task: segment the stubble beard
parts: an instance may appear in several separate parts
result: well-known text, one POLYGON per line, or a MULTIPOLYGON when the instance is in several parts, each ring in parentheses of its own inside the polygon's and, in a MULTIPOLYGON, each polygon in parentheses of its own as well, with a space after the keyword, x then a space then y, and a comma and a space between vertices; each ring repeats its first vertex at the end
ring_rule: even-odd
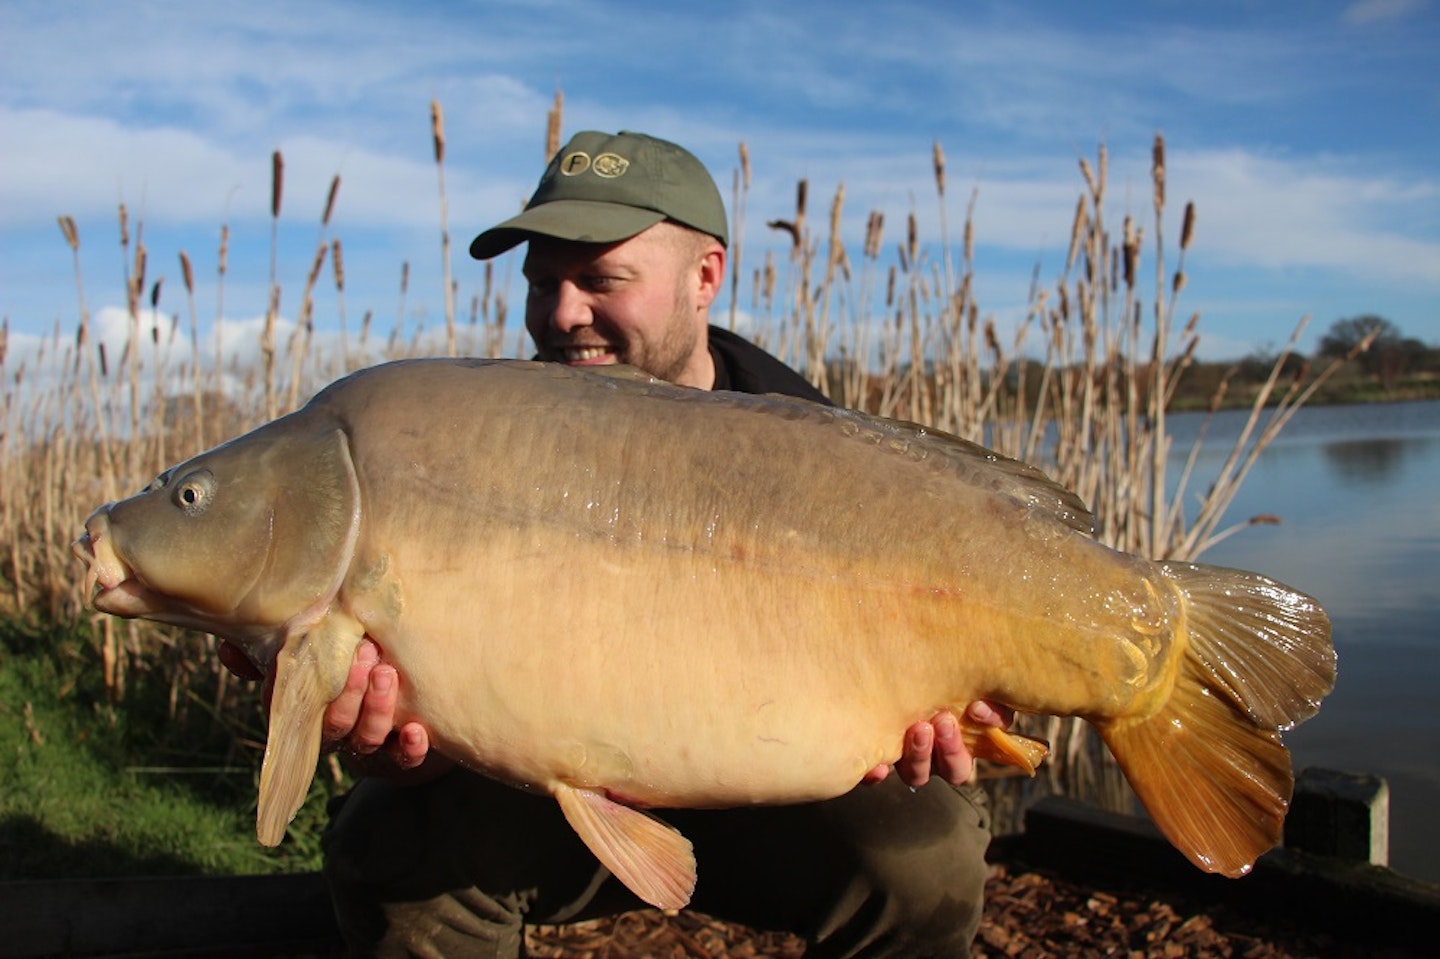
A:
POLYGON ((651 375, 669 382, 678 382, 691 366, 696 352, 700 347, 700 333, 694 321, 694 309, 684 291, 677 289, 668 321, 659 340, 649 343, 626 342, 617 358, 622 362, 638 368, 651 375))

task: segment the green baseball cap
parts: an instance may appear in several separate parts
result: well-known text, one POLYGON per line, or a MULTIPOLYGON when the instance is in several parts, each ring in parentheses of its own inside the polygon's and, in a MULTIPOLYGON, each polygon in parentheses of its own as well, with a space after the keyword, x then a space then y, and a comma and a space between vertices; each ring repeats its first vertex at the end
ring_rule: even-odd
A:
POLYGON ((537 235, 582 242, 611 243, 629 239, 666 218, 715 237, 728 246, 726 215, 719 190, 703 164, 692 154, 676 144, 640 133, 624 131, 614 135, 589 130, 575 135, 552 159, 522 213, 481 233, 470 244, 470 254, 477 259, 490 259, 537 235))

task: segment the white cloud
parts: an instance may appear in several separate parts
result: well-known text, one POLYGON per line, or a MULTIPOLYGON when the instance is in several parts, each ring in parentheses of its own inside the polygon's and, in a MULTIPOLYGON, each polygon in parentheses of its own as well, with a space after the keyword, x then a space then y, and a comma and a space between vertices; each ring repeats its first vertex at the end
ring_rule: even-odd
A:
POLYGON ((1342 15, 1344 21, 1354 24, 1362 24, 1401 19, 1423 10, 1427 5, 1426 0, 1360 0, 1346 7, 1342 15))
POLYGON ((1400 232, 1395 226, 1404 223, 1415 204, 1433 203, 1440 194, 1440 180, 1401 181, 1395 178, 1354 171, 1361 163, 1329 159, 1280 159, 1241 149, 1212 151, 1184 151, 1171 155, 1172 182, 1197 199, 1197 243, 1213 263, 1281 269, 1308 267, 1334 268, 1358 276, 1433 284, 1440 281, 1440 242, 1400 232))
POLYGON ((0 139, 19 148, 7 149, 5 177, 0 178, 0 200, 11 223, 51 219, 65 212, 80 218, 100 213, 113 214, 119 201, 161 216, 189 219, 199 216, 214 220, 225 200, 224 192, 253 180, 259 164, 242 162, 192 133, 173 129, 136 129, 111 119, 66 114, 50 110, 0 110, 0 139))
MULTIPOLYGON (((332 140, 297 134, 253 155, 240 155, 193 131, 171 127, 137 127, 106 118, 59 113, 51 110, 0 110, 0 141, 24 146, 6 152, 5 175, 0 178, 0 205, 10 226, 50 222, 63 213, 82 221, 113 216, 122 201, 136 217, 172 223, 215 226, 224 221, 269 219, 271 188, 271 152, 278 148, 284 160, 283 218, 319 222, 332 176, 342 176, 337 210, 350 225, 427 226, 438 223, 439 198, 434 160, 417 147, 406 154, 381 153, 332 140)), ((466 167, 447 171, 447 197, 456 210, 487 211, 497 219, 514 209, 532 187, 533 173, 488 177, 473 159, 466 167)))

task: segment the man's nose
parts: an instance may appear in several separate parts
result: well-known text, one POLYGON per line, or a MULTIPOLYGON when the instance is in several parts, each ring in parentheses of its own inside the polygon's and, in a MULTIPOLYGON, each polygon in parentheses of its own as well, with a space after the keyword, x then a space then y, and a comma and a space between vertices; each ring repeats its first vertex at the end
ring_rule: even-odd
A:
POLYGON ((588 301, 583 292, 573 283, 566 281, 559 284, 553 298, 550 321, 553 328, 560 332, 566 333, 592 324, 592 316, 588 301))

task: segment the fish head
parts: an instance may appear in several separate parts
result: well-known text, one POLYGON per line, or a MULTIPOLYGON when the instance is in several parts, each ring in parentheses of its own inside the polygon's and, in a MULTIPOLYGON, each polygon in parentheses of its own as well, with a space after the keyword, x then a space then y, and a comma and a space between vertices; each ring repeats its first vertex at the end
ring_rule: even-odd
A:
POLYGON ((102 506, 92 513, 71 550, 86 566, 91 604, 99 611, 127 618, 140 618, 203 630, 239 642, 260 664, 272 657, 256 649, 256 641, 322 615, 338 590, 353 553, 359 520, 359 487, 345 434, 339 429, 308 431, 280 420, 165 471, 138 494, 102 506))

